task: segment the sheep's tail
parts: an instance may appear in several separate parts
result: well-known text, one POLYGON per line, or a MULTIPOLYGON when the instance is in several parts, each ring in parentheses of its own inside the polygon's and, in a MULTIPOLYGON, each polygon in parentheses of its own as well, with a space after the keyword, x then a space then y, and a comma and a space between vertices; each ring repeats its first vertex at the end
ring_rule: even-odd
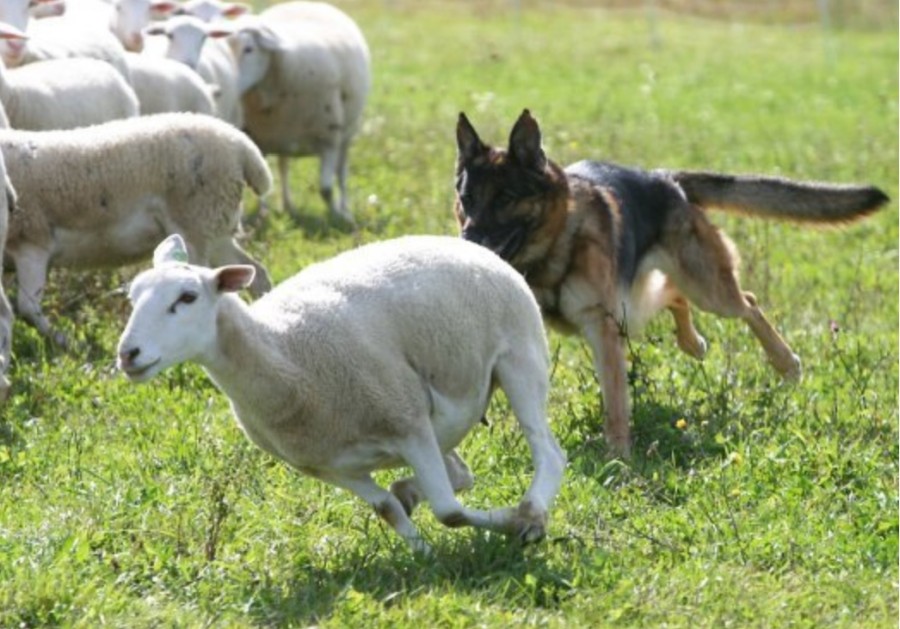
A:
POLYGON ((251 187, 258 196, 264 196, 270 191, 273 185, 273 177, 266 161, 259 149, 247 136, 242 134, 243 152, 243 172, 246 183, 251 187))

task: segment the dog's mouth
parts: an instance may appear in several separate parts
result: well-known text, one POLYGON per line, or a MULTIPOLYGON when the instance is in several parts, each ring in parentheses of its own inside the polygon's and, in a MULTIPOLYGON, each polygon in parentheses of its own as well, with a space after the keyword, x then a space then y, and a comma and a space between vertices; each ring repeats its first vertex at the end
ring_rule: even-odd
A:
POLYGON ((138 382, 146 380, 152 377, 154 368, 160 363, 161 358, 157 358, 157 359, 147 364, 139 366, 133 365, 124 366, 120 365, 120 368, 125 374, 128 379, 133 382, 138 382))

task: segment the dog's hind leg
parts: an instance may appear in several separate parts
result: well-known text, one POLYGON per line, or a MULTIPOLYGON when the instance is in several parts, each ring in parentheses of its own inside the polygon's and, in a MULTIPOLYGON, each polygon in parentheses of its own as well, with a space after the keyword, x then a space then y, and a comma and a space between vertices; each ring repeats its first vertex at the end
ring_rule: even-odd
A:
POLYGON ((687 354, 697 359, 703 359, 707 350, 707 343, 694 327, 689 303, 679 290, 671 278, 658 270, 657 266, 665 263, 665 256, 650 253, 643 258, 642 264, 631 285, 629 303, 626 309, 626 317, 628 324, 627 332, 639 331, 661 308, 667 308, 673 316, 676 327, 676 338, 678 347, 687 354))
POLYGON ((797 380, 801 373, 800 360, 766 318, 752 293, 743 291, 739 285, 737 273, 738 259, 736 249, 730 239, 708 221, 702 211, 690 205, 677 215, 678 224, 671 226, 664 238, 664 245, 670 257, 668 267, 664 269, 688 299, 704 310, 721 316, 742 318, 760 342, 774 368, 786 379, 797 380))
POLYGON ((668 303, 667 307, 672 315, 676 326, 676 338, 678 347, 687 354, 697 359, 702 359, 707 351, 707 342, 698 332, 694 326, 689 303, 685 297, 676 291, 668 303))

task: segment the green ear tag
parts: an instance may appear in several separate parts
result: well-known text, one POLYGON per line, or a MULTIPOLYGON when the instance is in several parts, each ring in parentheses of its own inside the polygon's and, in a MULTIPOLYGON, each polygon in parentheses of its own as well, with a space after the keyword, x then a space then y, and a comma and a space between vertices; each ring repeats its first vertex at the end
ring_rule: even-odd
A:
POLYGON ((187 253, 183 250, 175 250, 169 253, 169 259, 173 262, 188 264, 189 262, 187 253))

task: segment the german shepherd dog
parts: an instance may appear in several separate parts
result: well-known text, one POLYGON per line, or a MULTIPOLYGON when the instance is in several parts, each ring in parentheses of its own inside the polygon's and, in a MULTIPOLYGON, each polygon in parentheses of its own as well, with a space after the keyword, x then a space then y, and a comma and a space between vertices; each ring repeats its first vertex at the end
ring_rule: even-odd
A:
POLYGON ((678 348, 698 359, 704 356, 708 346, 692 324, 690 302, 707 312, 744 319, 763 347, 773 367, 786 379, 797 380, 801 373, 800 360, 765 317, 753 294, 742 290, 738 281, 738 253, 732 241, 709 221, 705 210, 715 207, 756 215, 812 223, 846 223, 868 215, 889 200, 878 188, 792 181, 780 178, 662 170, 644 171, 596 161, 581 161, 562 169, 544 155, 538 121, 525 109, 512 129, 507 149, 485 145, 463 113, 458 118, 455 211, 462 237, 490 248, 522 273, 536 296, 547 322, 566 333, 582 333, 591 347, 607 409, 604 438, 616 454, 628 457, 631 445, 624 336, 638 331, 659 309, 667 308, 674 318, 678 348))

